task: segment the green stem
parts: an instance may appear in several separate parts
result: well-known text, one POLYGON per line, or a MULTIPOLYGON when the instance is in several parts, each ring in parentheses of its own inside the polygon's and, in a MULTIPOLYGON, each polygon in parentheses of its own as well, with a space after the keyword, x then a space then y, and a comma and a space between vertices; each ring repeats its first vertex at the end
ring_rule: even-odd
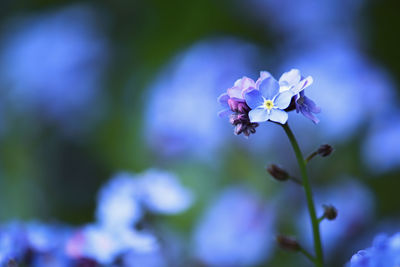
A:
POLYGON ((302 248, 301 247, 300 252, 307 257, 310 261, 315 263, 315 260, 313 256, 304 249, 302 248))
POLYGON ((310 215, 313 233, 315 253, 316 257, 314 262, 317 267, 323 267, 323 255, 320 235, 319 228, 319 224, 316 213, 313 200, 312 192, 306 169, 306 162, 304 159, 299 146, 293 133, 287 123, 282 126, 286 133, 289 139, 295 153, 301 173, 302 179, 302 184, 305 191, 309 213, 310 215))

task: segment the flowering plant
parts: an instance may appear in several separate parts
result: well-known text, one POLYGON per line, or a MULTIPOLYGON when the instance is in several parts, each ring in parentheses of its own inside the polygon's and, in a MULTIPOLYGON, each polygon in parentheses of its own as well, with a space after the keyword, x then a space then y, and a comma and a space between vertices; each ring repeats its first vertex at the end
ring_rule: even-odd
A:
POLYGON ((224 108, 220 113, 220 116, 230 116, 230 123, 235 126, 234 132, 237 136, 242 133, 247 137, 251 134, 255 133, 259 123, 270 121, 282 126, 290 141, 295 153, 301 173, 302 179, 301 181, 291 176, 283 169, 274 164, 267 169, 271 176, 280 181, 292 180, 303 186, 305 193, 313 231, 315 255, 307 251, 295 240, 280 234, 277 239, 278 243, 284 248, 302 253, 314 263, 318 267, 323 267, 323 254, 319 226, 320 222, 325 219, 330 220, 336 219, 337 211, 335 207, 330 205, 325 205, 323 214, 317 218, 311 187, 307 173, 306 165, 314 156, 319 155, 324 157, 329 155, 332 151, 332 147, 328 145, 323 145, 309 156, 304 158, 295 137, 288 124, 288 112, 294 110, 298 113, 302 114, 316 124, 320 121, 313 115, 322 111, 312 100, 305 96, 304 89, 311 85, 313 81, 311 76, 303 77, 298 69, 293 69, 282 75, 278 81, 268 72, 264 71, 260 72, 260 77, 255 81, 248 77, 244 77, 236 81, 233 87, 228 89, 227 92, 221 95, 218 100, 224 108))

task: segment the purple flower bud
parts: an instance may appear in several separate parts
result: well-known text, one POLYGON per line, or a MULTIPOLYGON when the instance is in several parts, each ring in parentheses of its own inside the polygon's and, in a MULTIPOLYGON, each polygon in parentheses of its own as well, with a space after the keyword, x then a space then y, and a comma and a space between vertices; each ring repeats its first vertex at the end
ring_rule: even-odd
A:
POLYGON ((238 101, 237 101, 234 99, 230 98, 229 100, 228 98, 228 103, 229 107, 233 112, 237 112, 238 110, 238 103, 239 105, 238 101))
POLYGON ((251 110, 250 109, 246 103, 244 102, 238 102, 238 104, 237 108, 239 113, 247 113, 251 110))

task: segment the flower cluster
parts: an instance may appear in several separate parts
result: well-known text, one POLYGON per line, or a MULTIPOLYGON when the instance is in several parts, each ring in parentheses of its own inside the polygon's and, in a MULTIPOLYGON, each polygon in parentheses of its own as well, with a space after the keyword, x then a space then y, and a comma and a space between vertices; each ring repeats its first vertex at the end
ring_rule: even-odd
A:
POLYGON ((162 214, 176 214, 184 211, 190 207, 193 201, 192 194, 178 182, 177 178, 171 173, 155 170, 150 170, 142 174, 136 175, 128 173, 119 173, 100 190, 96 215, 96 221, 77 228, 60 225, 45 224, 34 222, 22 223, 14 222, 0 226, 0 266, 10 266, 14 263, 26 266, 165 266, 166 259, 164 254, 164 248, 160 242, 157 234, 143 226, 139 229, 138 224, 143 222, 145 213, 162 214))
POLYGON ((220 116, 230 115, 230 123, 236 127, 234 133, 238 135, 242 133, 246 136, 255 133, 255 129, 261 122, 270 121, 283 124, 287 122, 288 116, 287 112, 293 110, 300 112, 315 123, 320 121, 313 115, 321 111, 312 100, 305 96, 304 89, 311 85, 313 81, 311 76, 305 77, 301 76, 300 71, 296 69, 292 69, 282 75, 278 81, 268 72, 262 71, 256 83, 250 78, 244 77, 236 81, 233 87, 228 89, 227 92, 221 95, 218 100, 225 109, 220 112, 220 116))
POLYGON ((358 253, 352 256, 349 266, 352 267, 369 267, 392 266, 400 266, 400 233, 397 233, 391 237, 382 234, 377 236, 374 240, 372 247, 368 248, 369 249, 359 251, 358 253))

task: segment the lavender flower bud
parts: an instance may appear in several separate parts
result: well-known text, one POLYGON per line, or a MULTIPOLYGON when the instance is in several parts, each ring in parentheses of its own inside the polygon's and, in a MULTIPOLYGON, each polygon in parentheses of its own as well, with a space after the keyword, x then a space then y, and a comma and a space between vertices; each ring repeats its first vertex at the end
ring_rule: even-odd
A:
POLYGON ((230 108, 233 112, 238 112, 238 108, 239 102, 231 98, 227 101, 227 102, 230 108))
POLYGON ((324 211, 324 215, 323 215, 326 219, 330 220, 334 220, 337 217, 338 213, 337 209, 334 206, 330 205, 323 205, 324 211))
POLYGON ((333 151, 333 147, 328 144, 323 144, 325 145, 321 145, 317 151, 318 154, 323 157, 329 156, 333 151))
POLYGON ((287 181, 290 177, 288 173, 285 170, 274 164, 271 164, 271 165, 267 167, 267 172, 274 178, 279 181, 287 181))
POLYGON ((299 251, 301 250, 301 246, 299 244, 295 239, 282 235, 278 235, 276 238, 276 240, 279 245, 282 249, 285 249, 291 251, 299 251))

